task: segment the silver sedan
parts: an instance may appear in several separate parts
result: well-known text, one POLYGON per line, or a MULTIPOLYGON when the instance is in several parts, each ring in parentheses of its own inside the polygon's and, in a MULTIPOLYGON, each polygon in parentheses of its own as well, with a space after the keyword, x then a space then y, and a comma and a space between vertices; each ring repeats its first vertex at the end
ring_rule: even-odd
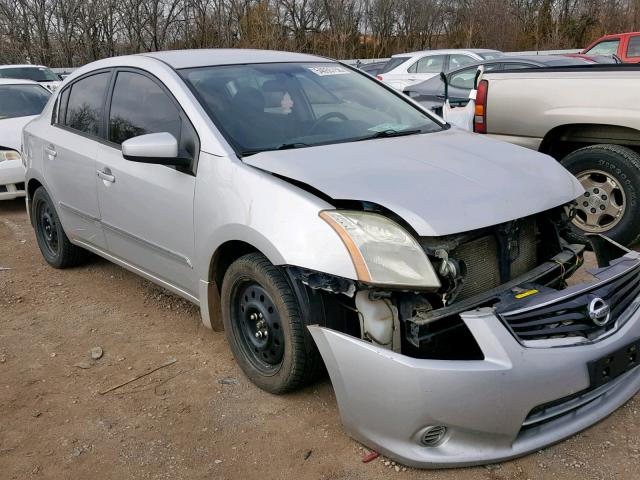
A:
POLYGON ((590 240, 600 265, 592 281, 567 287, 566 280, 581 265, 584 247, 564 240, 574 210, 572 201, 584 192, 576 179, 550 157, 453 128, 403 95, 344 64, 309 55, 255 50, 201 50, 152 53, 101 60, 79 69, 63 82, 40 116, 25 127, 22 153, 27 165, 27 206, 44 259, 55 268, 75 267, 93 252, 137 273, 199 305, 205 326, 224 330, 238 364, 256 385, 274 394, 290 391, 312 382, 327 366, 346 429, 355 438, 402 463, 423 467, 454 466, 499 461, 533 451, 578 432, 614 411, 640 389, 637 351, 640 334, 640 258, 599 235, 590 240))

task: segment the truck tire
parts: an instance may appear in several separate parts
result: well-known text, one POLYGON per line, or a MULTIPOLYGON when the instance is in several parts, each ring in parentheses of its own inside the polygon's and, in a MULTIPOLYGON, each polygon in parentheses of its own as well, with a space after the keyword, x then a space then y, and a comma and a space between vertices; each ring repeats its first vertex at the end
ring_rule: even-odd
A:
POLYGON ((87 251, 71 243, 64 231, 53 202, 46 191, 42 186, 35 190, 32 201, 31 214, 35 231, 37 243, 42 254, 47 263, 53 267, 58 269, 62 269, 79 265, 85 261, 89 254, 87 251))
POLYGON ((303 320, 297 297, 282 271, 273 265, 261 253, 250 253, 236 260, 228 269, 223 280, 221 291, 221 304, 225 335, 237 362, 248 378, 259 387, 271 393, 283 393, 297 389, 310 383, 317 378, 322 369, 322 359, 313 342, 305 342, 305 336, 309 335, 303 320))
POLYGON ((569 240, 588 244, 586 233, 596 234, 600 233, 625 246, 633 244, 640 239, 640 180, 640 155, 627 147, 609 144, 603 144, 586 147, 575 151, 566 156, 560 163, 576 176, 585 189, 585 194, 577 199, 577 208, 569 240))

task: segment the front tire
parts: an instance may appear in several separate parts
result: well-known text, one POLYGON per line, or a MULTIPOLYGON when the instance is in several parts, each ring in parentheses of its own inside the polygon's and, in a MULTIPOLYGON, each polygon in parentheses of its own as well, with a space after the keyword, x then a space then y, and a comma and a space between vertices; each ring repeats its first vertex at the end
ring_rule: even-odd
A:
POLYGON ((606 144, 586 147, 573 152, 565 157, 560 163, 576 176, 585 189, 585 194, 577 199, 577 208, 569 240, 589 244, 586 234, 603 234, 623 245, 630 245, 640 240, 640 224, 637 220, 640 215, 640 204, 638 196, 640 192, 640 155, 627 147, 606 144))
POLYGON ((229 267, 222 282, 221 297, 223 319, 226 338, 237 362, 249 379, 259 387, 271 393, 283 393, 297 389, 315 380, 321 370, 321 358, 314 344, 304 340, 308 334, 297 298, 284 274, 259 253, 251 253, 240 258, 229 267))
POLYGON ((53 267, 58 269, 62 269, 79 265, 86 259, 88 252, 71 243, 65 233, 54 206, 53 202, 46 191, 42 186, 35 190, 32 201, 32 208, 31 213, 37 241, 40 250, 47 263, 53 267))

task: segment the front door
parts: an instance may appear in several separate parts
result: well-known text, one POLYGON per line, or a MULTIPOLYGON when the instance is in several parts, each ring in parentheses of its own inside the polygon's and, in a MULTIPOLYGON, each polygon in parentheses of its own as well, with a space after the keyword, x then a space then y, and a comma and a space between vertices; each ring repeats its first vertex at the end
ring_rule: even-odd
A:
POLYGON ((116 73, 108 118, 108 143, 100 146, 96 165, 99 173, 98 194, 103 225, 109 252, 172 286, 192 295, 197 293, 197 281, 193 266, 194 247, 193 206, 195 183, 194 171, 181 171, 173 167, 129 161, 123 158, 120 145, 129 138, 150 133, 168 132, 175 136, 181 148, 181 156, 192 155, 195 162, 197 138, 192 126, 173 98, 157 80, 139 71, 121 70, 116 73))

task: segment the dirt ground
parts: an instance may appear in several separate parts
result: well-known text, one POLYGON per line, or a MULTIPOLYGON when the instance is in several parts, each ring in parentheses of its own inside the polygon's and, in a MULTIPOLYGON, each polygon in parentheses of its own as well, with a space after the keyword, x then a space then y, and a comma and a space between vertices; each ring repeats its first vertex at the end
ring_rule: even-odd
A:
POLYGON ((456 480, 543 479, 640 479, 640 404, 638 396, 598 425, 567 441, 520 459, 493 466, 441 471, 422 471, 385 465, 383 458, 363 465, 363 447, 343 433, 332 388, 327 379, 303 391, 283 396, 270 395, 251 385, 235 364, 222 334, 201 327, 197 307, 106 261, 97 258, 80 268, 63 271, 48 268, 40 254, 21 201, 0 202, 0 266, 10 270, 0 270, 0 479, 46 478, 55 479, 278 479, 283 478, 346 479, 419 478, 456 480), (98 393, 173 360, 177 361, 123 387, 105 394, 98 393), (89 351, 95 347, 103 348, 103 357, 93 361, 89 351))

